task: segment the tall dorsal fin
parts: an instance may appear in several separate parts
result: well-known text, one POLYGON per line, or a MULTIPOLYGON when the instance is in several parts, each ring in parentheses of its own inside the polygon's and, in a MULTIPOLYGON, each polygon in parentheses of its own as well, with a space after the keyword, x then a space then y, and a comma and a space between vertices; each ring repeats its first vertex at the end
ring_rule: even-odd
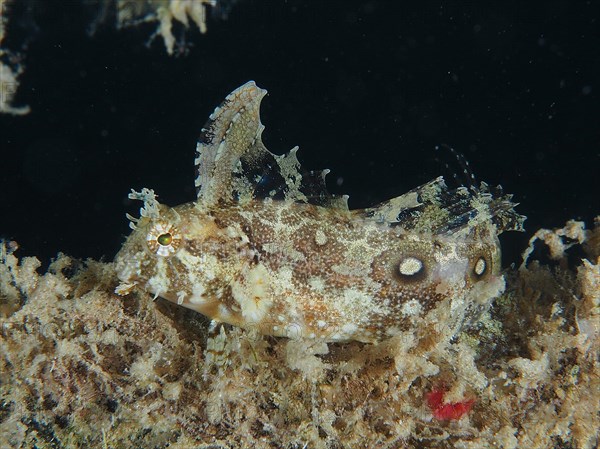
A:
POLYGON ((347 196, 340 197, 329 194, 325 187, 325 176, 328 171, 312 172, 303 172, 296 156, 297 146, 281 157, 266 150, 261 137, 264 127, 260 120, 260 104, 267 91, 256 86, 255 81, 249 81, 228 95, 224 101, 211 115, 203 130, 197 145, 197 157, 195 161, 198 172, 196 183, 198 200, 207 205, 214 205, 220 202, 243 202, 261 198, 270 198, 315 204, 326 207, 334 207, 347 209, 347 196))
POLYGON ((410 191, 403 195, 384 202, 372 208, 365 209, 361 212, 365 217, 378 222, 420 232, 430 233, 434 235, 455 234, 471 229, 479 223, 489 221, 495 224, 498 233, 513 230, 522 231, 525 217, 514 211, 516 204, 512 202, 512 195, 507 195, 503 193, 501 186, 490 188, 487 184, 482 182, 479 187, 449 189, 442 176, 431 181, 410 191))

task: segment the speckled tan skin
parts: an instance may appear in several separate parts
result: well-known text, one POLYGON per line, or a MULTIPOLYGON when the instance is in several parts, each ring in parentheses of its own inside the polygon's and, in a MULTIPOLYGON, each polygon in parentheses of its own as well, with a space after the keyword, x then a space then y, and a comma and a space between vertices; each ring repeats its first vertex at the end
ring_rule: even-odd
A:
POLYGON ((449 190, 440 177, 406 194, 369 209, 348 211, 346 197, 336 197, 326 193, 324 179, 326 172, 302 172, 296 157, 297 147, 284 156, 275 156, 262 145, 259 106, 266 92, 250 82, 234 91, 212 115, 198 143, 198 201, 172 208, 159 204, 152 190, 131 193, 130 198, 144 200, 140 219, 131 218, 133 231, 116 258, 116 269, 121 282, 116 293, 127 294, 134 286, 204 314, 213 319, 271 335, 337 341, 354 340, 374 342, 410 329, 416 332, 435 331, 436 326, 457 331, 469 312, 484 309, 505 287, 500 271, 500 250, 497 235, 504 230, 521 229, 523 218, 514 212, 510 197, 486 186, 449 190))

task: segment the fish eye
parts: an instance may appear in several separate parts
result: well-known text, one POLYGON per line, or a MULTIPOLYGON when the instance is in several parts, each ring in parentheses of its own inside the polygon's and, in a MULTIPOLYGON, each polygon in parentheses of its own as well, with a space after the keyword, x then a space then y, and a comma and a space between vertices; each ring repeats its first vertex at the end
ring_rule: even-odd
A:
POLYGON ((157 223, 151 228, 146 237, 147 245, 151 252, 159 256, 167 257, 175 253, 179 247, 181 242, 181 237, 176 228, 169 224, 157 223))
POLYGON ((419 280, 424 276, 425 272, 425 265, 423 261, 417 257, 413 256, 407 256, 400 260, 398 264, 397 272, 403 280, 419 280))
POLYGON ((172 235, 169 233, 164 233, 160 235, 159 235, 156 240, 159 244, 163 246, 167 246, 171 244, 173 239, 172 235))
POLYGON ((484 275, 488 269, 486 260, 483 256, 479 256, 481 257, 478 257, 473 267, 473 272, 476 277, 480 277, 484 275))

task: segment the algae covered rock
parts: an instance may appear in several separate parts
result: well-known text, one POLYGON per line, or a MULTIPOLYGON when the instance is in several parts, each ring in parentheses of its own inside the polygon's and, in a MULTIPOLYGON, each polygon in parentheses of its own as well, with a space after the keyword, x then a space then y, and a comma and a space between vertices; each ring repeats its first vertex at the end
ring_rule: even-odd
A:
POLYGON ((600 226, 588 231, 580 224, 569 224, 561 230, 538 232, 536 240, 579 245, 587 257, 569 269, 569 251, 552 251, 555 268, 533 260, 508 273, 508 291, 494 303, 492 309, 451 341, 440 342, 425 335, 403 334, 378 344, 322 342, 260 336, 231 326, 213 326, 201 315, 136 292, 121 298, 112 293, 117 283, 112 265, 91 261, 83 263, 60 254, 44 274, 39 274, 39 262, 34 258, 17 258, 15 242, 4 242, 0 267, 1 365, 0 446, 13 448, 134 447, 305 447, 338 448, 345 447, 592 448, 597 446, 599 372, 597 353, 598 342, 599 280, 598 249, 600 226))

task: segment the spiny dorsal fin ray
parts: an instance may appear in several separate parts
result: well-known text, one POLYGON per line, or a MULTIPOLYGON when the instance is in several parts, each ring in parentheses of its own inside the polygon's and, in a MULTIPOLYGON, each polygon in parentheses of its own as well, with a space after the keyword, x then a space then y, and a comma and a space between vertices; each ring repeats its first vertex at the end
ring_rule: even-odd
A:
POLYGON ((490 220, 495 224, 498 233, 513 230, 522 231, 525 217, 513 211, 516 204, 511 201, 513 195, 504 195, 500 186, 490 189, 488 185, 482 182, 479 188, 472 188, 461 187, 449 190, 442 176, 410 191, 403 195, 362 211, 366 218, 393 226, 398 226, 404 229, 428 233, 435 235, 452 234, 467 231, 478 223, 490 220))
POLYGON ((317 177, 311 172, 303 172, 296 156, 297 147, 280 157, 266 150, 261 138, 264 127, 260 120, 260 104, 267 91, 257 87, 254 82, 250 81, 229 94, 223 103, 211 114, 198 142, 196 163, 198 174, 196 181, 198 200, 208 205, 214 205, 221 201, 229 202, 234 201, 242 202, 260 198, 270 198, 315 204, 328 207, 347 208, 345 197, 337 197, 328 193, 325 187, 324 176, 320 171, 317 177))
POLYGON ((197 157, 195 161, 198 172, 196 180, 198 199, 210 204, 215 204, 220 199, 231 199, 233 184, 233 172, 237 168, 241 155, 248 151, 258 151, 257 147, 262 146, 260 135, 264 127, 260 122, 259 111, 260 103, 267 91, 258 88, 254 82, 250 81, 228 95, 222 104, 210 115, 209 120, 203 129, 197 145, 197 157))

